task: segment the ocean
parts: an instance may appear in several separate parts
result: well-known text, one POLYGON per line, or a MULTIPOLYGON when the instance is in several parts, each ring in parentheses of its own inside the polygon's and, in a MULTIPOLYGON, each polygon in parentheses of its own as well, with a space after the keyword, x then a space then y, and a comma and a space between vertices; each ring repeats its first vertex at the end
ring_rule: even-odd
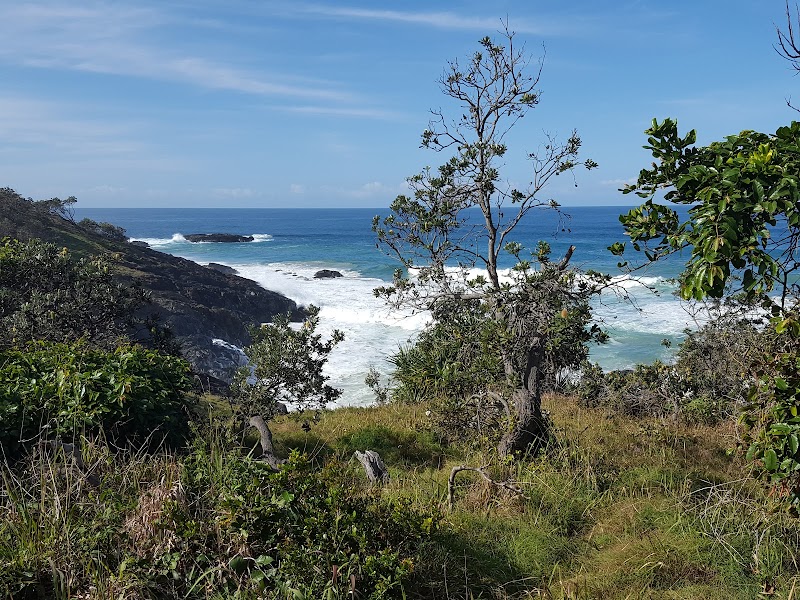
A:
MULTIPOLYGON (((346 339, 333 351, 326 369, 333 385, 343 389, 340 405, 363 405, 375 400, 363 381, 371 365, 387 377, 391 370, 389 358, 399 347, 410 343, 428 319, 424 313, 396 312, 374 297, 372 290, 388 281, 400 263, 378 250, 371 228, 372 216, 388 214, 388 209, 229 209, 75 208, 75 219, 89 218, 123 227, 131 239, 145 241, 154 249, 205 264, 215 262, 233 267, 241 274, 304 305, 313 304, 320 307, 320 328, 324 333, 335 328, 343 331, 346 339), (183 238, 185 234, 220 232, 254 236, 253 243, 190 243, 183 238), (333 279, 314 279, 313 274, 322 268, 340 271, 345 277, 333 279)), ((676 287, 674 280, 683 267, 679 256, 637 273, 636 280, 621 272, 607 247, 614 242, 626 240, 617 217, 628 209, 621 207, 574 207, 564 209, 569 218, 560 218, 552 211, 540 211, 519 226, 516 240, 532 250, 539 239, 551 243, 553 261, 563 255, 569 245, 576 246, 571 265, 613 275, 618 290, 606 292, 594 302, 594 315, 610 336, 609 343, 591 348, 591 359, 607 370, 629 368, 636 364, 671 359, 686 330, 697 326, 696 316, 674 294, 676 287), (669 348, 662 344, 663 339, 672 343, 669 348)))

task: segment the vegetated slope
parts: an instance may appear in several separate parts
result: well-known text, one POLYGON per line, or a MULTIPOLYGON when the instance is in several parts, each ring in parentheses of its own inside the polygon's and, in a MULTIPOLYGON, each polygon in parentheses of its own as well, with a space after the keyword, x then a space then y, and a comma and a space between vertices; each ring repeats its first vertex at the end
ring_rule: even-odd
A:
POLYGON ((65 247, 78 256, 113 254, 116 274, 122 282, 132 285, 139 285, 150 292, 152 304, 142 309, 145 315, 156 313, 160 323, 172 331, 185 357, 198 372, 228 381, 239 364, 240 356, 234 349, 213 342, 217 338, 241 347, 249 343, 249 326, 271 320, 272 315, 289 312, 298 317, 298 307, 293 301, 280 294, 267 290, 250 280, 216 271, 187 260, 104 236, 88 230, 41 204, 27 200, 12 190, 0 188, 0 238, 9 237, 23 240, 38 238, 65 247))

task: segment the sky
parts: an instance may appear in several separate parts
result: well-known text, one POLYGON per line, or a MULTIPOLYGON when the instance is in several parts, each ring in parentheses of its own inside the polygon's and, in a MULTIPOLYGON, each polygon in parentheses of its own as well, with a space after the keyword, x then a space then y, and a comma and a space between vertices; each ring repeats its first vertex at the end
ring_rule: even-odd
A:
POLYGON ((0 1, 0 184, 33 199, 76 196, 80 207, 382 207, 407 190, 406 179, 428 166, 436 167, 448 158, 419 146, 433 108, 457 116, 460 108, 441 93, 438 81, 449 60, 469 58, 484 35, 497 36, 505 20, 536 65, 543 58, 539 105, 515 127, 501 171, 513 185, 524 185, 531 167, 526 158, 548 135, 566 138, 575 128, 583 140, 582 157, 597 161, 599 169, 558 177, 544 193, 565 206, 633 204, 617 190, 650 164, 643 133, 653 118, 676 118, 682 130, 697 129, 700 144, 748 129, 770 132, 800 116, 786 105, 794 96, 800 106, 800 80, 790 64, 776 53, 776 26, 786 29, 785 0, 570 0, 342 1, 220 0, 0 1))

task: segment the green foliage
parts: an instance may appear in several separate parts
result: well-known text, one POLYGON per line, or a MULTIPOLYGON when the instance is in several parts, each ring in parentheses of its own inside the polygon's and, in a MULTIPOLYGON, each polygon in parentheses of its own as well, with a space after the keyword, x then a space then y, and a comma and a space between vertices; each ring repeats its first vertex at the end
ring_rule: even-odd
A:
MULTIPOLYGON (((57 197, 45 200, 41 200, 33 202, 33 206, 38 209, 41 209, 51 214, 57 215, 71 221, 74 219, 74 204, 77 203, 77 197, 71 196, 65 199, 61 199, 57 197)), ((9 188, 0 189, 0 194, 5 195, 11 194, 16 195, 14 191, 9 188)))
POLYGON ((279 473, 258 461, 243 455, 226 440, 213 434, 208 439, 197 439, 187 456, 111 453, 107 447, 84 446, 85 466, 101 481, 96 488, 88 485, 79 471, 60 455, 31 458, 27 469, 3 470, 0 486, 0 598, 76 597, 239 598, 344 598, 354 588, 357 598, 402 598, 422 558, 421 549, 438 527, 437 515, 412 509, 406 501, 377 498, 350 484, 341 465, 333 463, 319 472, 296 454, 279 473))
MULTIPOLYGON (((450 441, 472 439, 477 443, 496 442, 508 423, 507 397, 510 392, 503 362, 501 340, 509 339, 498 323, 489 313, 487 303, 473 302, 438 303, 434 312, 435 320, 422 331, 413 345, 399 350, 391 359, 394 365, 393 379, 397 384, 392 393, 394 401, 415 402, 423 399, 431 405, 432 418, 440 438, 450 441)), ((588 326, 589 310, 585 302, 575 302, 564 317, 559 311, 550 323, 545 351, 545 371, 542 384, 543 390, 554 391, 569 371, 578 368, 587 355, 586 341, 603 338, 599 330, 588 326)), ((517 358, 519 364, 524 364, 524 355, 517 358)))
MULTIPOLYGON (((800 330, 796 320, 799 287, 797 275, 800 216, 800 123, 793 122, 771 134, 745 131, 704 147, 694 147, 696 136, 694 130, 684 137, 679 136, 676 122, 668 119, 647 129, 648 147, 657 161, 651 169, 642 170, 636 183, 623 189, 624 193, 635 192, 648 201, 620 218, 635 250, 643 250, 650 262, 684 249, 690 254, 680 281, 683 298, 719 298, 732 289, 741 291, 748 299, 757 300, 772 313, 775 330, 783 338, 776 343, 786 350, 764 360, 757 370, 761 375, 759 385, 752 390, 744 421, 750 428, 748 458, 757 459, 764 477, 772 483, 795 511, 800 505, 798 438, 800 423, 793 422, 800 407, 800 380, 796 379, 800 330), (690 206, 688 220, 682 223, 674 210, 652 200, 658 190, 666 188, 665 201, 690 206)), ((618 256, 624 252, 624 244, 616 243, 609 249, 618 256)))
POLYGON ((129 241, 128 240, 125 229, 107 222, 97 222, 89 218, 85 218, 78 222, 79 226, 86 230, 111 240, 123 242, 129 241))
POLYGON ((709 310, 716 314, 698 330, 686 332, 686 337, 679 347, 674 364, 665 364, 659 361, 649 365, 638 365, 632 370, 604 373, 597 365, 584 364, 577 392, 586 406, 605 406, 622 413, 635 416, 672 414, 694 423, 711 423, 737 415, 745 404, 748 395, 757 378, 756 373, 762 367, 765 354, 778 350, 776 336, 772 328, 764 328, 759 318, 752 318, 753 308, 750 304, 730 300, 709 310))
POLYGON ((328 340, 323 341, 322 335, 315 332, 319 322, 319 309, 311 306, 303 323, 297 327, 292 326, 289 315, 276 315, 271 323, 252 330, 252 342, 244 351, 253 369, 243 368, 238 372, 231 389, 239 407, 247 415, 272 416, 277 402, 285 402, 300 408, 323 407, 342 393, 326 383, 329 378, 321 372, 331 351, 344 337, 340 331, 334 330, 328 340))
POLYGON ((0 445, 8 453, 47 437, 74 439, 85 433, 103 431, 109 438, 120 439, 137 437, 143 439, 154 433, 156 440, 168 435, 181 434, 186 422, 187 392, 191 386, 188 376, 188 365, 180 359, 135 346, 121 346, 112 351, 92 349, 80 344, 50 344, 41 342, 22 350, 0 351, 0 445))
MULTIPOLYGON (((636 183, 625 188, 624 193, 635 192, 648 201, 620 218, 634 248, 644 250, 648 259, 653 260, 686 248, 691 253, 681 278, 681 292, 684 298, 722 297, 734 273, 742 274, 739 286, 747 295, 759 297, 777 286, 781 293, 775 302, 783 309, 797 286, 791 275, 796 267, 796 233, 800 224, 800 123, 794 122, 772 134, 745 131, 704 147, 694 147, 696 136, 694 130, 681 139, 675 121, 668 119, 646 130, 649 149, 657 161, 652 168, 642 170, 636 183), (664 198, 668 202, 690 206, 688 221, 681 223, 675 210, 652 201, 656 191, 668 188, 664 198)), ((625 249, 619 244, 612 248, 620 255, 625 249)))
POLYGON ((186 505, 171 514, 180 532, 180 523, 193 524, 182 535, 181 569, 197 558, 192 549, 204 550, 211 530, 200 525, 206 510, 216 514, 223 538, 233 542, 238 539, 247 545, 237 555, 234 551, 226 557, 234 572, 223 576, 232 584, 266 592, 272 597, 279 596, 278 590, 295 590, 304 597, 343 597, 353 585, 361 598, 402 597, 402 587, 413 571, 421 544, 435 528, 435 517, 414 511, 403 502, 386 502, 355 494, 340 479, 341 466, 333 463, 321 471, 313 471, 307 462, 295 455, 280 472, 274 472, 262 463, 245 458, 228 459, 220 474, 210 448, 199 448, 186 462, 182 481, 188 495, 186 505))
POLYGON ((391 358, 394 368, 393 378, 399 386, 393 391, 393 399, 411 401, 422 399, 463 399, 492 385, 503 384, 505 379, 502 361, 497 351, 495 323, 487 314, 485 305, 477 301, 465 302, 440 303, 435 308, 434 321, 421 332, 413 345, 401 349, 391 358))
POLYGON ((111 348, 126 335, 132 323, 134 312, 146 303, 147 297, 143 290, 127 287, 114 281, 107 258, 73 260, 67 250, 39 240, 26 241, 4 240, 0 246, 0 347, 21 346, 32 340, 63 342, 83 339, 95 345, 111 348))
POLYGON ((747 428, 749 445, 747 452, 747 459, 757 461, 758 470, 765 479, 775 486, 778 498, 788 504, 795 513, 800 512, 800 336, 795 330, 798 326, 793 316, 779 322, 777 329, 781 331, 778 341, 787 344, 767 359, 759 372, 759 385, 752 387, 748 396, 749 403, 742 419, 747 428), (788 323, 787 329, 781 329, 788 323))

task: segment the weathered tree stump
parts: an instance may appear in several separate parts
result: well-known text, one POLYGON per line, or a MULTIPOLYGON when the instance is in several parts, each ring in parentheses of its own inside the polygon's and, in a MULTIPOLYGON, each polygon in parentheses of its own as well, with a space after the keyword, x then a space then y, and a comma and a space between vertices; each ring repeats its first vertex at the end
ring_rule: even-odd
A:
POLYGON ((367 476, 371 483, 388 483, 390 476, 387 468, 377 452, 370 450, 364 452, 356 451, 354 455, 364 467, 367 476))

